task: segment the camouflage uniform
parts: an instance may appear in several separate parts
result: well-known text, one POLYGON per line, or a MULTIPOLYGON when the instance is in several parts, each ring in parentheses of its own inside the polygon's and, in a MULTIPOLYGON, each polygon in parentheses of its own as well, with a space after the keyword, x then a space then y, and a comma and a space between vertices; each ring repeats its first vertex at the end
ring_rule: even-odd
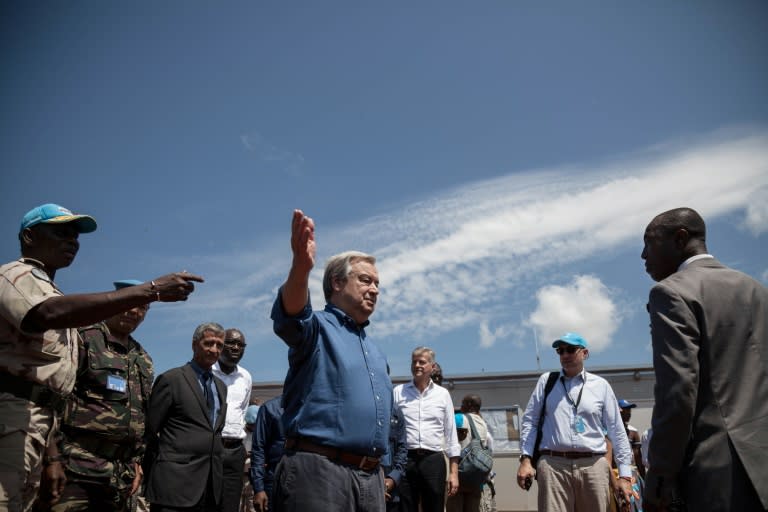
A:
POLYGON ((14 512, 31 508, 40 483, 45 446, 56 434, 58 416, 65 396, 71 392, 75 381, 78 354, 77 333, 76 329, 53 329, 42 332, 26 332, 21 330, 21 324, 29 311, 49 298, 62 295, 40 264, 32 259, 23 258, 0 267, 0 509, 14 512))
POLYGON ((130 335, 127 346, 110 334, 105 324, 98 324, 80 330, 81 341, 78 373, 74 391, 68 402, 62 428, 62 439, 60 450, 65 459, 67 482, 62 498, 53 508, 54 512, 78 510, 123 511, 129 508, 128 494, 135 476, 134 462, 140 464, 144 453, 144 430, 146 410, 153 379, 153 363, 147 352, 130 335))

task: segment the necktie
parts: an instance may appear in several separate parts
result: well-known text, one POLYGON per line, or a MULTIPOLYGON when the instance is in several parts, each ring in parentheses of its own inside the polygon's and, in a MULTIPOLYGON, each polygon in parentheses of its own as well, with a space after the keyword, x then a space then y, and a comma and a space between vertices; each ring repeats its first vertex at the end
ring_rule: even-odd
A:
POLYGON ((213 426, 214 420, 214 412, 215 406, 213 393, 211 388, 212 372, 204 372, 202 376, 203 378, 203 386, 204 394, 208 411, 209 419, 213 426))

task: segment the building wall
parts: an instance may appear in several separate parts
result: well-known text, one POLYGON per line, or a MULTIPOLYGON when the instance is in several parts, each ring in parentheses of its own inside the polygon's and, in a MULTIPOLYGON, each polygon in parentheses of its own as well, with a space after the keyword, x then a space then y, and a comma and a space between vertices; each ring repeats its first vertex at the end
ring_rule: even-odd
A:
MULTIPOLYGON (((468 394, 478 394, 482 399, 484 412, 498 415, 500 411, 504 411, 509 424, 503 435, 509 438, 507 443, 496 443, 501 447, 494 452, 495 489, 498 512, 517 511, 537 511, 536 482, 528 493, 522 490, 516 484, 516 475, 519 464, 518 460, 520 453, 514 438, 520 423, 515 423, 513 410, 517 412, 520 419, 541 372, 533 372, 447 376, 443 384, 451 393, 454 405, 458 408, 463 397, 468 394)), ((641 432, 650 427, 651 413, 653 405, 653 388, 655 381, 652 366, 636 367, 588 368, 590 372, 600 375, 610 383, 618 399, 625 399, 636 404, 630 423, 641 432)), ((266 382, 253 384, 253 396, 265 400, 282 393, 282 382, 266 382)), ((396 384, 408 381, 411 377, 395 377, 392 381, 396 384)))

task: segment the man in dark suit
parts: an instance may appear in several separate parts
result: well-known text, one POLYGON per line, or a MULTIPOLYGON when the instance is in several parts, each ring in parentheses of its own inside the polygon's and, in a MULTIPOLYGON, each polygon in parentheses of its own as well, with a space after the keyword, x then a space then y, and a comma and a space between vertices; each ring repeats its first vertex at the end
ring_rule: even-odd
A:
POLYGON ((172 369, 159 376, 155 382, 149 402, 146 427, 148 447, 145 463, 147 475, 146 496, 153 512, 174 511, 217 512, 221 505, 224 448, 221 435, 226 414, 226 387, 221 380, 212 375, 211 368, 218 359, 224 344, 225 330, 218 323, 203 323, 196 328, 192 339, 193 359, 184 366, 172 369))
POLYGON ((648 274, 659 283, 651 289, 648 310, 650 315, 656 385, 649 456, 650 467, 646 480, 644 508, 648 511, 664 510, 686 501, 689 510, 768 510, 768 312, 768 290, 755 280, 720 263, 707 253, 704 220, 691 208, 679 208, 657 215, 645 229, 643 257, 648 274))

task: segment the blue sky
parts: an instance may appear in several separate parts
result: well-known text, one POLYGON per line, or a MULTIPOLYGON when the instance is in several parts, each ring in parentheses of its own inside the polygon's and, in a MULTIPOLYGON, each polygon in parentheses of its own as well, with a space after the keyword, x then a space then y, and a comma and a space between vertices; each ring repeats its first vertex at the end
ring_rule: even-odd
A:
POLYGON ((321 265, 332 254, 352 248, 378 255, 382 293, 369 330, 387 352, 394 375, 407 375, 410 352, 417 345, 432 346, 447 375, 536 370, 535 335, 541 340, 541 368, 557 366, 550 340, 567 330, 581 331, 593 346, 590 366, 651 364, 646 301, 651 282, 639 257, 644 226, 657 213, 678 206, 696 207, 709 223, 709 250, 726 263, 768 283, 768 5, 764 2, 416 2, 41 2, 16 2, 0 5, 0 153, 2 157, 0 228, 2 262, 18 257, 17 231, 22 214, 39 203, 54 202, 95 217, 100 229, 83 237, 76 263, 56 275, 64 292, 103 291, 119 278, 148 279, 183 268, 207 278, 186 304, 154 304, 136 336, 152 353, 158 372, 186 362, 191 356, 190 338, 196 324, 210 320, 244 330, 249 343, 243 363, 258 381, 281 381, 287 367, 285 345, 272 334, 269 309, 290 265, 289 229, 292 210, 299 207, 315 219, 319 264, 311 278, 315 308, 322 308, 321 265))

